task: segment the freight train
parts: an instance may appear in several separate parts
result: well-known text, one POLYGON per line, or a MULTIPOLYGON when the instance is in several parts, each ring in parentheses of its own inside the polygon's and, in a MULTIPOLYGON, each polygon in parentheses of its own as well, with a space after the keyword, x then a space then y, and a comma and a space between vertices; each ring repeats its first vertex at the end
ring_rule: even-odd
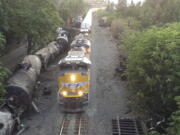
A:
POLYGON ((24 58, 23 60, 17 67, 14 74, 11 76, 7 82, 7 86, 4 88, 6 89, 5 102, 3 106, 1 107, 0 116, 0 134, 3 135, 9 135, 12 133, 12 129, 14 129, 15 123, 20 125, 19 121, 19 117, 26 109, 32 105, 34 105, 33 100, 34 87, 35 87, 37 80, 38 77, 41 71, 42 70, 46 70, 48 64, 51 60, 55 59, 56 56, 60 54, 65 54, 69 51, 70 45, 68 44, 68 40, 67 36, 64 32, 58 34, 56 41, 54 41, 47 45, 47 47, 43 48, 38 51, 33 55, 29 55, 24 58))
POLYGON ((93 11, 90 9, 86 15, 83 21, 82 20, 81 26, 79 30, 80 34, 76 35, 70 46, 70 50, 65 58, 60 60, 58 64, 59 66, 59 73, 57 79, 58 86, 58 90, 57 95, 59 104, 60 104, 63 111, 68 112, 79 112, 84 111, 84 107, 89 101, 90 80, 90 71, 91 63, 90 59, 91 45, 88 34, 91 32, 92 19, 93 11))
POLYGON ((66 57, 59 61, 58 66, 59 64, 59 72, 60 70, 58 77, 58 95, 57 93, 59 105, 60 103, 64 111, 67 112, 79 112, 84 111, 83 108, 88 102, 89 100, 90 79, 90 66, 91 68, 90 53, 91 44, 90 41, 83 35, 85 34, 78 34, 74 39, 71 44, 69 53, 66 57))

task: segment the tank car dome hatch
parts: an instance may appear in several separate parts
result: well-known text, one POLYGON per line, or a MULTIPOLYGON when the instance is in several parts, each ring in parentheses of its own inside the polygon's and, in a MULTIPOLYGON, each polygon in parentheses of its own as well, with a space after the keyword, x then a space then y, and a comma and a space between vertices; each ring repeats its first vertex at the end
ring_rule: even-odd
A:
POLYGON ((0 110, 0 135, 8 135, 12 134, 13 129, 14 125, 14 121, 12 117, 12 114, 8 112, 1 112, 0 110))

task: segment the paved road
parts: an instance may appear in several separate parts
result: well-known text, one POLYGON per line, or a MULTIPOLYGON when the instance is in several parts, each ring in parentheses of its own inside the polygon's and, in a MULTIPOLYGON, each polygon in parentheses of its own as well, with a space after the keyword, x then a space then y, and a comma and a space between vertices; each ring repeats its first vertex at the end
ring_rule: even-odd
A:
MULTIPOLYGON (((107 29, 100 28, 97 24, 97 20, 93 21, 92 40, 92 51, 91 58, 92 62, 91 73, 91 80, 90 103, 85 113, 89 116, 89 135, 111 135, 111 119, 119 115, 120 117, 124 117, 127 110, 127 104, 126 83, 120 80, 118 77, 114 76, 115 74, 114 70, 119 62, 119 53, 117 49, 116 44, 110 39, 109 33, 107 29)), ((62 114, 56 100, 56 91, 57 93, 56 81, 57 75, 59 71, 56 65, 58 61, 58 59, 47 69, 49 70, 41 74, 40 79, 43 85, 48 85, 53 93, 49 96, 41 96, 37 104, 41 110, 41 114, 34 113, 32 112, 28 114, 24 120, 24 123, 30 127, 27 131, 22 134, 25 135, 58 135, 60 124, 61 119, 62 121, 63 113, 62 114)))

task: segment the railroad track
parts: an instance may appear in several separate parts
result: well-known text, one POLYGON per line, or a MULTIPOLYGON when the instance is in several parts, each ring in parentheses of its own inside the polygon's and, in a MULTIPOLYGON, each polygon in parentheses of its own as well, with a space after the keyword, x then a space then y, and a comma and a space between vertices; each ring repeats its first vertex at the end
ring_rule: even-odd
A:
POLYGON ((60 130, 59 135, 88 135, 88 117, 82 114, 65 114, 63 117, 63 118, 60 125, 60 130))
POLYGON ((67 132, 69 124, 70 121, 68 120, 66 115, 64 115, 60 128, 60 134, 58 135, 67 135, 67 132))

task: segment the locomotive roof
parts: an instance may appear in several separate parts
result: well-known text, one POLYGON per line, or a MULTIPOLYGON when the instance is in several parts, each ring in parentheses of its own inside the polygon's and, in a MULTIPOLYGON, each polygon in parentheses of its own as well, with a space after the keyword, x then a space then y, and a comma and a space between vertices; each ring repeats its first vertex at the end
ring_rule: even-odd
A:
POLYGON ((67 64, 74 63, 78 63, 76 64, 80 63, 89 64, 90 66, 91 62, 87 57, 85 57, 83 52, 81 51, 70 51, 68 55, 68 56, 61 60, 60 60, 58 64, 64 64, 62 63, 66 64, 67 62, 67 64))
POLYGON ((69 51, 68 54, 67 58, 68 57, 84 57, 84 52, 82 51, 69 51))

